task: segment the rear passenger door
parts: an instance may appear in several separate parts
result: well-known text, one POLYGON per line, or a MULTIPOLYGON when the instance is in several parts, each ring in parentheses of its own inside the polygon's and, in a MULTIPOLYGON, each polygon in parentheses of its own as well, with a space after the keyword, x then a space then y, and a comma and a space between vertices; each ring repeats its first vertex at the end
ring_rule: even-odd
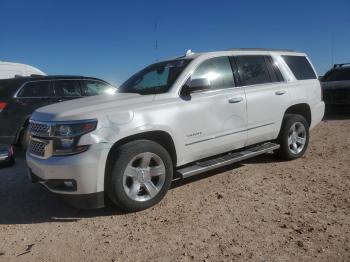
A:
POLYGON ((55 103, 74 99, 81 98, 83 97, 81 87, 79 81, 80 80, 54 80, 53 83, 53 97, 52 102, 55 103))
POLYGON ((238 73, 241 83, 245 90, 247 102, 247 124, 248 134, 247 145, 251 145, 257 143, 274 139, 277 137, 283 117, 285 111, 290 103, 290 99, 287 86, 280 71, 274 62, 271 56, 263 55, 243 55, 239 56, 235 56, 234 59, 238 69, 238 73))

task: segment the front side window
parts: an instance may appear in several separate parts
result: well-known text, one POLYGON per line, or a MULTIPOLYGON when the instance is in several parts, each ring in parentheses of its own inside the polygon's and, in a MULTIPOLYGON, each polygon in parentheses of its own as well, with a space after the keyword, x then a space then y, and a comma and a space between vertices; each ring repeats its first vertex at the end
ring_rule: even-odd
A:
POLYGON ((50 82, 48 81, 39 81, 35 82, 30 82, 26 83, 19 93, 18 96, 18 97, 29 98, 33 98, 48 97, 50 94, 50 82))
POLYGON ((350 81, 350 68, 347 68, 343 69, 339 69, 332 71, 328 72, 323 78, 322 80, 323 82, 336 81, 350 81))
POLYGON ((56 80, 54 83, 54 93, 56 97, 78 97, 82 96, 80 86, 78 81, 76 80, 56 80))
POLYGON ((228 57, 215 57, 217 58, 212 58, 205 61, 195 70, 191 77, 191 81, 198 79, 208 79, 210 83, 210 89, 218 89, 234 87, 235 85, 233 74, 230 62, 228 57))
POLYGON ((317 78, 314 71, 309 62, 305 56, 282 56, 282 57, 288 66, 290 68, 296 79, 301 80, 313 79, 317 79, 317 78))
POLYGON ((157 63, 149 66, 134 75, 118 88, 118 91, 122 93, 137 93, 145 95, 148 94, 155 94, 166 93, 174 83, 189 63, 190 63, 191 59, 179 59, 157 63))
POLYGON ((85 96, 93 96, 103 94, 112 94, 116 92, 116 88, 104 82, 91 80, 83 80, 82 82, 81 80, 83 92, 85 96))
POLYGON ((250 85, 263 84, 272 82, 265 60, 265 56, 260 56, 248 55, 246 56, 237 56, 236 59, 238 68, 238 72, 242 81, 244 85, 250 85))

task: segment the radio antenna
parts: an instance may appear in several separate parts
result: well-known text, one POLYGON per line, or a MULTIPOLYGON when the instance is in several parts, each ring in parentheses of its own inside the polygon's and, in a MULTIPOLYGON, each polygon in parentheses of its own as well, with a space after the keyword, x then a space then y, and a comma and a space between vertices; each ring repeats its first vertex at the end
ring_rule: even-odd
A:
POLYGON ((157 35, 158 23, 159 22, 155 21, 154 26, 155 38, 155 42, 154 47, 156 55, 156 61, 158 61, 157 52, 158 54, 157 50, 158 52, 158 40, 157 35))

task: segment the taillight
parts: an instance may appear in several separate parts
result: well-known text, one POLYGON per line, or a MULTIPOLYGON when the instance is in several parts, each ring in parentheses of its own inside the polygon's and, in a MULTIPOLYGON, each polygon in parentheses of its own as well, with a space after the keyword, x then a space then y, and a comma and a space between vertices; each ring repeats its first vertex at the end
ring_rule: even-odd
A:
POLYGON ((9 149, 9 156, 13 156, 14 155, 14 151, 12 146, 10 146, 9 149))
POLYGON ((4 110, 6 108, 7 104, 8 103, 2 102, 0 102, 0 112, 4 110))

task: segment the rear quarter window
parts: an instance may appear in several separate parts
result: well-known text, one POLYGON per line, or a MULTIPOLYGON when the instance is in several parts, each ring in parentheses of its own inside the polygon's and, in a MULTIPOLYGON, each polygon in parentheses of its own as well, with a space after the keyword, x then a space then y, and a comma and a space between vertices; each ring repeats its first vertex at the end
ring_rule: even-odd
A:
POLYGON ((282 56, 282 57, 288 66, 290 68, 296 79, 300 80, 317 79, 316 75, 312 67, 306 57, 302 56, 282 56))

